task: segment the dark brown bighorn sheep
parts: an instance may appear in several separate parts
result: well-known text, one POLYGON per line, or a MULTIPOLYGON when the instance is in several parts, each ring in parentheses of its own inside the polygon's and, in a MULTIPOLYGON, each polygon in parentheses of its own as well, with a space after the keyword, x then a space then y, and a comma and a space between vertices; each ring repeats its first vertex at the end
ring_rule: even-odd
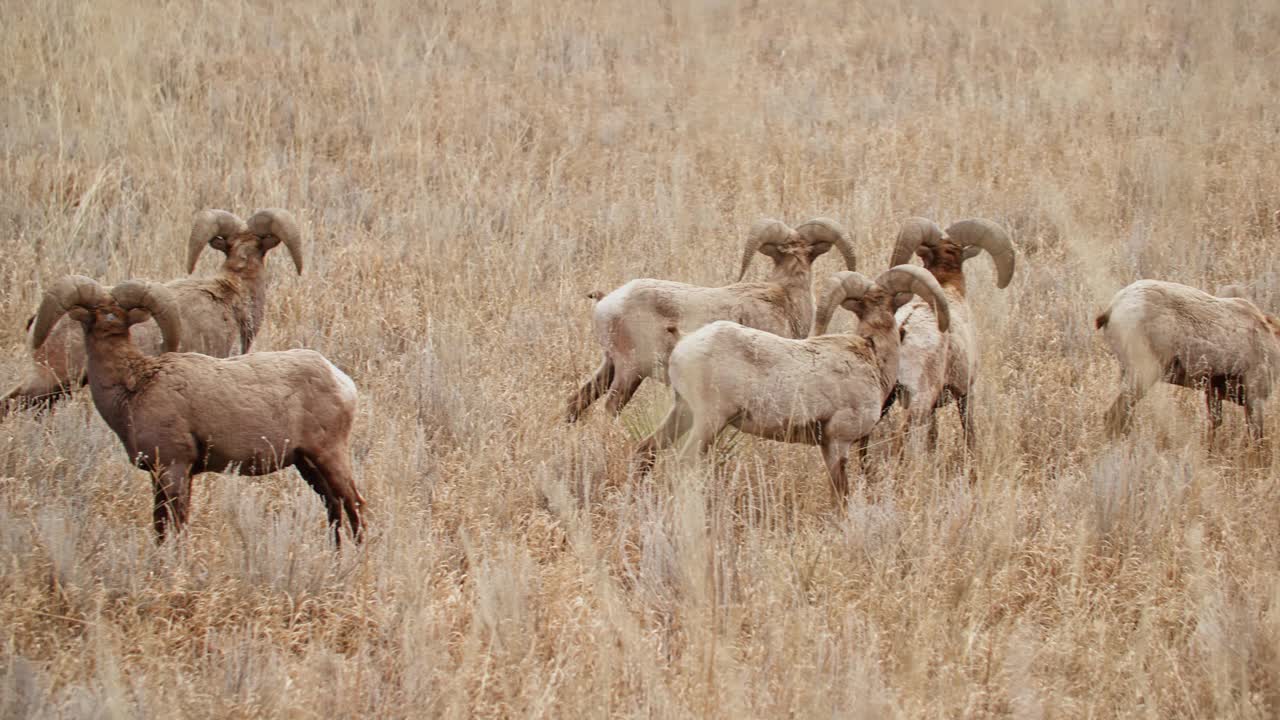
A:
POLYGON ((66 276, 46 291, 32 326, 32 347, 39 348, 64 314, 83 327, 89 385, 96 410, 121 440, 133 464, 151 473, 155 495, 154 528, 161 541, 171 520, 179 531, 188 518, 191 476, 235 467, 240 474, 261 475, 292 465, 323 499, 336 539, 344 510, 354 538, 361 539, 363 499, 355 486, 350 458, 349 439, 357 404, 357 392, 352 380, 320 354, 309 349, 257 353, 222 359, 196 353, 175 353, 181 342, 181 310, 177 294, 164 285, 129 280, 107 291, 86 276, 66 276), (154 319, 162 334, 162 355, 145 355, 130 338, 130 326, 154 319))
POLYGON ((1205 390, 1209 419, 1208 443, 1212 444, 1221 421, 1224 398, 1244 406, 1249 433, 1255 442, 1263 437, 1263 410, 1276 372, 1280 372, 1280 321, 1262 312, 1252 301, 1239 297, 1215 297, 1190 286, 1153 280, 1140 280, 1118 291, 1107 309, 1094 320, 1121 365, 1121 390, 1106 415, 1106 428, 1113 438, 1129 429, 1133 407, 1155 383, 1161 381, 1180 386, 1205 390))
POLYGON ((607 393, 606 407, 612 415, 620 412, 646 378, 653 377, 666 382, 666 363, 678 334, 687 334, 715 320, 729 320, 785 337, 802 338, 808 333, 813 317, 811 267, 814 260, 836 246, 850 271, 856 269, 856 255, 848 236, 838 223, 826 218, 814 218, 793 229, 778 220, 762 220, 751 228, 743 253, 738 282, 716 289, 654 279, 634 279, 600 299, 593 310, 593 327, 605 356, 592 377, 568 399, 566 417, 572 423, 600 396, 607 393), (769 279, 758 283, 741 281, 757 251, 775 262, 769 279))
POLYGON ((673 407, 653 437, 636 449, 634 465, 644 475, 654 463, 654 453, 689 431, 682 453, 687 460, 706 451, 726 424, 767 439, 819 445, 838 501, 843 504, 848 490, 846 463, 848 450, 855 441, 863 458, 870 433, 880 417, 882 406, 895 386, 899 363, 899 335, 893 311, 916 295, 932 306, 939 330, 945 332, 949 323, 948 300, 934 278, 919 267, 904 265, 888 269, 873 281, 856 272, 843 271, 831 277, 823 294, 810 338, 794 340, 726 321, 712 322, 679 341, 670 357, 670 381, 674 397, 673 407), (847 334, 824 335, 837 304, 857 314, 858 327, 847 334))
MULTIPOLYGON (((195 215, 188 246, 187 269, 191 273, 205 245, 226 254, 219 274, 207 279, 178 279, 165 284, 177 299, 184 335, 182 349, 220 358, 247 352, 263 320, 266 298, 265 254, 283 242, 299 274, 303 266, 300 230, 292 216, 282 208, 258 210, 247 223, 226 210, 204 210, 195 215)), ((84 345, 77 324, 65 320, 54 326, 44 344, 34 351, 27 377, 8 392, 0 406, 0 416, 8 412, 12 404, 50 406, 86 381, 84 345)), ((144 354, 159 354, 163 338, 154 321, 138 325, 133 331, 135 341, 144 354)))
POLYGON ((908 219, 901 228, 891 258, 891 265, 908 264, 913 253, 920 256, 926 270, 930 272, 946 294, 951 314, 950 331, 940 331, 929 304, 919 300, 910 301, 896 312, 902 339, 897 389, 889 404, 899 399, 906 410, 905 430, 927 425, 930 448, 936 445, 936 409, 955 399, 968 451, 975 448, 975 434, 972 416, 969 412, 968 399, 977 377, 978 346, 967 302, 963 263, 985 250, 993 259, 997 272, 997 288, 1008 287, 1014 272, 1015 254, 1009 235, 1000 225, 985 219, 960 220, 943 230, 933 221, 919 217, 908 219))

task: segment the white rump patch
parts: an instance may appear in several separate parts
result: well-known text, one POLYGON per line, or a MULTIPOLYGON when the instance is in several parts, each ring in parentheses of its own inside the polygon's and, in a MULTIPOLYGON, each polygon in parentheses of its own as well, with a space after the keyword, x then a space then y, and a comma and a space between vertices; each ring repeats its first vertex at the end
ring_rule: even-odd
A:
POLYGON ((351 378, 332 363, 328 359, 321 356, 327 366, 332 374, 336 383, 340 389, 342 396, 345 401, 354 405, 358 397, 358 392, 355 384, 351 378))

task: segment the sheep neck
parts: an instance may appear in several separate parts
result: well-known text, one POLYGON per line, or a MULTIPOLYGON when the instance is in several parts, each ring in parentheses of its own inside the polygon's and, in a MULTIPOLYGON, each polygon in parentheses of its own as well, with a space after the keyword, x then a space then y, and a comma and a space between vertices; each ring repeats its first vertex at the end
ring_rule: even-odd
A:
POLYGON ((124 432, 129 422, 129 405, 132 398, 142 391, 158 369, 159 361, 143 354, 131 340, 127 331, 94 329, 86 333, 88 382, 95 405, 106 422, 118 433, 124 432))
POLYGON ((879 371, 882 396, 886 398, 895 385, 899 358, 899 339, 896 322, 892 313, 880 310, 859 318, 857 334, 871 342, 879 371))
POLYGON ((966 292, 965 276, 961 267, 948 264, 929 264, 925 269, 930 272, 941 287, 952 290, 960 297, 964 297, 966 292))
POLYGON ((266 281, 265 269, 261 264, 249 263, 233 270, 224 265, 217 279, 218 283, 227 290, 230 306, 235 316, 241 334, 241 352, 247 353, 262 323, 265 313, 266 281))
POLYGON ((813 320, 814 308, 811 286, 811 269, 808 262, 792 255, 786 255, 777 264, 767 281, 779 285, 784 291, 783 313, 790 328, 792 337, 802 338, 807 335, 813 320))

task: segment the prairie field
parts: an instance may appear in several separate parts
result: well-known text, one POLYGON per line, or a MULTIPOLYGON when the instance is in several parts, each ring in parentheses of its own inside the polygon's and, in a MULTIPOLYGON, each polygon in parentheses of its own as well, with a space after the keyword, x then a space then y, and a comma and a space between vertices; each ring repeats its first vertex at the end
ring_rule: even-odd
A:
MULTIPOLYGON (((271 254, 267 321, 253 349, 316 348, 351 375, 362 393, 353 449, 357 481, 369 502, 367 542, 332 547, 321 502, 292 469, 256 479, 210 474, 196 479, 190 528, 177 542, 153 542, 150 486, 82 391, 50 413, 13 413, 0 426, 0 717, 1276 717, 1280 702, 1280 441, 1250 448, 1241 411, 1231 406, 1218 444, 1206 446, 1203 396, 1165 385, 1143 400, 1130 436, 1107 440, 1101 418, 1118 389, 1118 367, 1092 323, 1116 290, 1142 277, 1212 288, 1224 282, 1251 282, 1269 312, 1279 286, 1280 5, 1271 0, 875 2, 270 2, 173 0, 163 3, 0 0, 0 382, 16 382, 29 362, 25 324, 49 284, 70 271, 109 281, 180 278, 193 212, 287 207, 303 225, 305 272, 296 276, 283 250, 271 254), (982 365, 974 402, 979 449, 966 465, 954 405, 939 410, 939 451, 889 452, 896 410, 883 421, 845 509, 837 507, 818 451, 726 432, 709 463, 684 465, 668 452, 647 480, 628 477, 629 453, 671 404, 667 388, 649 381, 618 419, 596 406, 576 425, 564 423, 564 401, 599 363, 586 294, 646 276, 714 286, 732 282, 748 228, 763 216, 794 224, 824 214, 851 231, 863 273, 881 272, 903 219, 987 217, 1009 228, 1019 255, 1012 285, 999 291, 987 256, 965 264, 982 365)), ((818 279, 842 267, 834 252, 816 261, 818 279)), ((221 256, 206 251, 194 273, 215 273, 221 256)))

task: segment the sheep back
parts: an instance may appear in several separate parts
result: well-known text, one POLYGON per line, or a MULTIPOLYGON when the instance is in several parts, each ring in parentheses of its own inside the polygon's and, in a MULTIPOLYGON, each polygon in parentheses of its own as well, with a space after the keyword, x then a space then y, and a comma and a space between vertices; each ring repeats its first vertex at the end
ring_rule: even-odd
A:
POLYGON ((131 396, 122 400, 106 396, 94 387, 95 404, 134 458, 141 454, 149 462, 181 461, 185 458, 152 458, 147 454, 155 447, 185 449, 197 471, 221 471, 238 462, 242 473, 259 474, 295 463, 298 451, 313 452, 346 443, 354 418, 358 393, 351 379, 319 353, 311 350, 289 350, 218 359, 196 353, 173 353, 151 360, 150 371, 142 374, 131 396))

